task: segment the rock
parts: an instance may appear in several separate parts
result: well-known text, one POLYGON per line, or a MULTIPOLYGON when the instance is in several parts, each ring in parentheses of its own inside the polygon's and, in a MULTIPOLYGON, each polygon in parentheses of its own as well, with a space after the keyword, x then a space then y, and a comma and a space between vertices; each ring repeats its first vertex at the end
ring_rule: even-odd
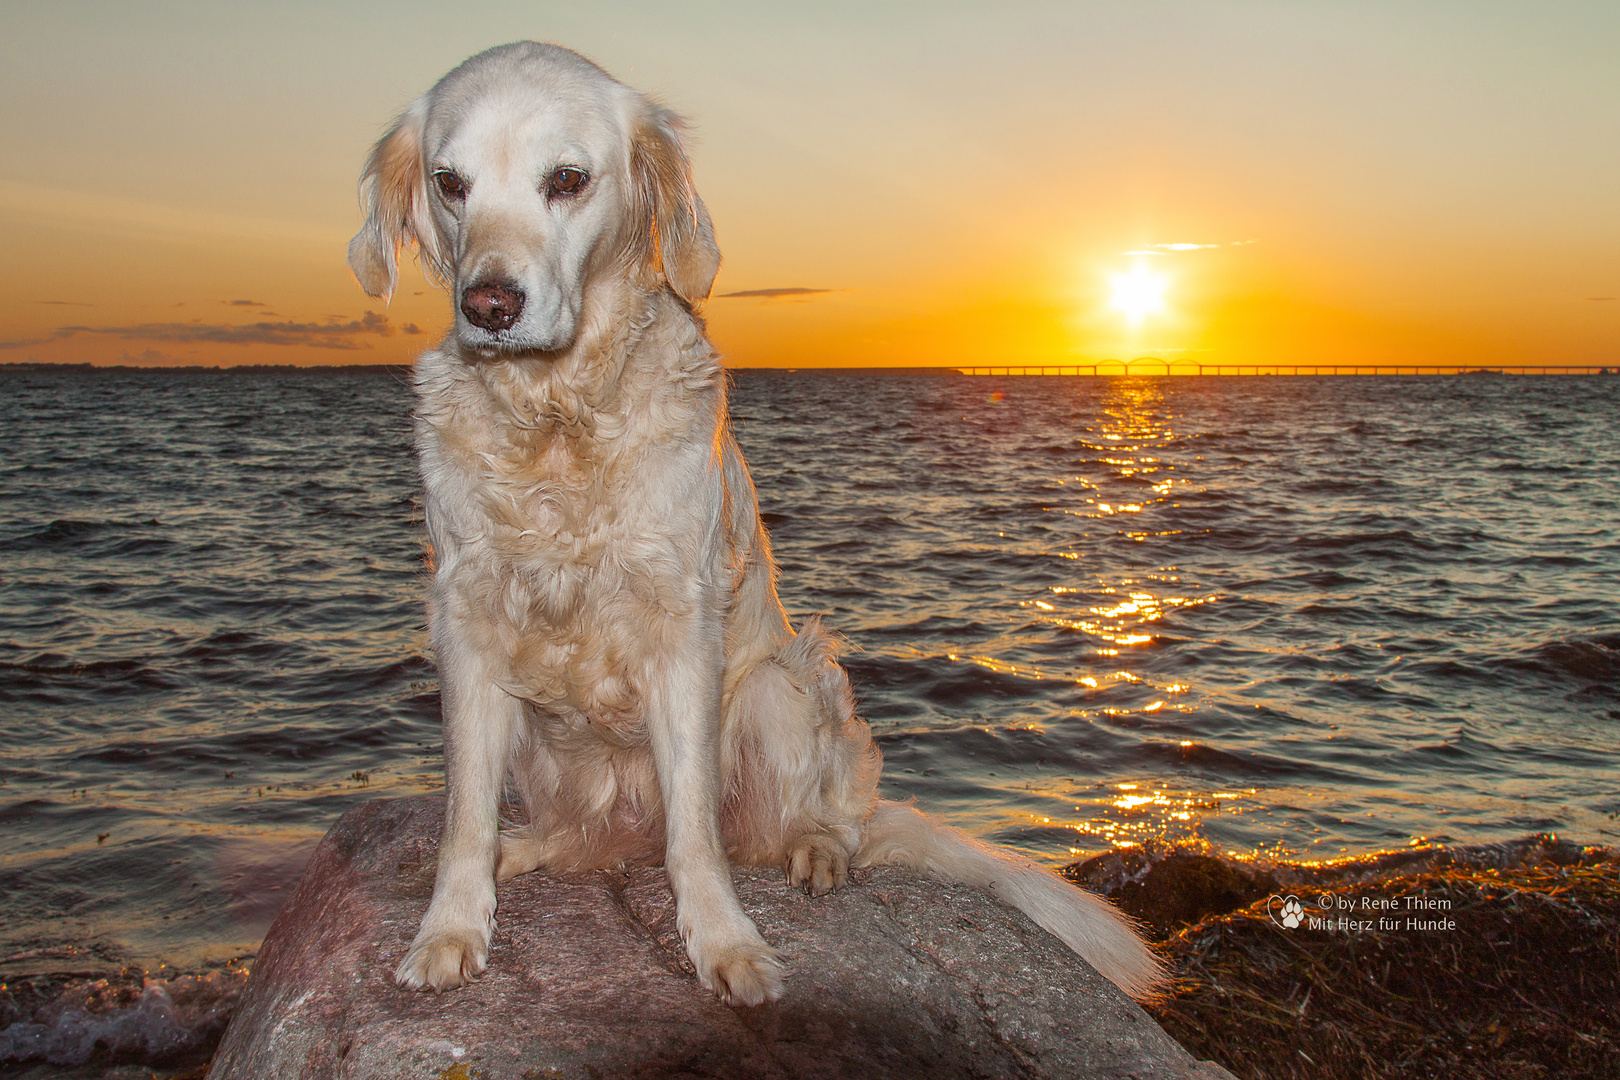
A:
POLYGON ((788 965, 785 998, 757 1009, 726 1007, 697 983, 676 933, 672 900, 662 868, 562 876, 526 875, 498 887, 497 927, 488 971, 477 982, 443 995, 402 990, 391 981, 431 894, 443 800, 418 797, 368 802, 347 812, 324 839, 263 944, 242 1002, 209 1071, 211 1080, 349 1077, 747 1077, 1087 1077, 1230 1078, 1219 1066, 1196 1062, 1135 1004, 1031 921, 978 891, 890 868, 856 872, 838 893, 814 899, 787 888, 779 871, 736 870, 741 903, 788 965))

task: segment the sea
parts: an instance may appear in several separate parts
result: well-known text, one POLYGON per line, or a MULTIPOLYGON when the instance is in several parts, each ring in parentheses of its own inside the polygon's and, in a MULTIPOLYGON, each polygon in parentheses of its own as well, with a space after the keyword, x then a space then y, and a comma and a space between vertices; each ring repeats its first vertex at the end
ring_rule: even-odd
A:
MULTIPOLYGON (((1418 848, 1485 851, 1548 838, 1613 846, 1620 826, 1620 377, 1471 375, 1384 377, 983 377, 942 370, 738 370, 731 374, 732 417, 780 563, 782 600, 796 620, 818 612, 847 639, 846 666, 886 762, 883 790, 1055 867, 1106 851, 1193 851, 1264 867, 1314 865, 1418 848)), ((423 522, 410 434, 408 372, 399 368, 104 369, 19 365, 0 368, 0 1048, 0 1071, 117 1062, 159 1065, 206 1053, 239 993, 258 943, 319 838, 346 809, 366 800, 442 789, 438 686, 424 630, 423 522)))

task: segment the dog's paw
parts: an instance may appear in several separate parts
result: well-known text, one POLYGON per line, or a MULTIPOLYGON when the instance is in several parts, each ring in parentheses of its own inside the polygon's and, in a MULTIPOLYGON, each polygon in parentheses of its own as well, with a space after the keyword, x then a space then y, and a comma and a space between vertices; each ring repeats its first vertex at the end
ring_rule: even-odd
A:
POLYGON ((728 1005, 757 1005, 780 998, 783 992, 783 971, 775 953, 755 932, 752 941, 745 940, 706 948, 701 958, 697 950, 689 948, 701 982, 728 1005))
POLYGON ((820 896, 842 886, 847 880, 850 856, 842 844, 826 833, 809 833, 800 837, 789 852, 785 864, 787 879, 790 886, 802 889, 812 896, 820 896))
POLYGON ((461 986, 483 972, 488 962, 488 936, 474 931, 428 933, 424 930, 417 937, 394 976, 400 985, 413 990, 430 989, 441 992, 461 986))

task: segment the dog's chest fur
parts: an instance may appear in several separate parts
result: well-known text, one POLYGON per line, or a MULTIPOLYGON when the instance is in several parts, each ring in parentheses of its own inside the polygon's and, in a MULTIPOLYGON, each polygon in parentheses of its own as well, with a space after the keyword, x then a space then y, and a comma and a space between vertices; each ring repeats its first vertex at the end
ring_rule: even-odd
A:
POLYGON ((418 442, 433 498, 427 508, 429 535, 442 565, 434 596, 441 610, 462 608, 494 635, 485 645, 504 660, 504 689, 535 704, 543 726, 594 733, 611 741, 640 741, 643 687, 661 649, 669 646, 675 622, 703 601, 696 583, 707 580, 716 522, 693 520, 696 487, 716 480, 711 456, 724 410, 714 355, 693 325, 681 349, 662 348, 685 362, 653 366, 642 361, 658 349, 623 348, 615 371, 498 360, 472 364, 452 355, 431 354, 419 364, 418 442))

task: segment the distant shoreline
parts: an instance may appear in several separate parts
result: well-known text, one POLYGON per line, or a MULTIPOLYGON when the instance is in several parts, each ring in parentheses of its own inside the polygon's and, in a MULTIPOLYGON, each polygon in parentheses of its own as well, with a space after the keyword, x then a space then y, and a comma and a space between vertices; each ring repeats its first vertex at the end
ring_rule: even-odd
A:
MULTIPOLYGON (((1474 367, 1464 364, 1334 364, 1242 363, 1197 365, 1145 357, 1129 362, 1164 366, 1166 370, 1135 371, 1117 359, 1078 364, 1027 365, 1011 364, 930 366, 744 365, 723 367, 728 373, 767 372, 783 374, 906 375, 940 374, 979 378, 1242 378, 1265 377, 1315 378, 1511 377, 1518 376, 1604 377, 1620 375, 1620 360, 1608 366, 1589 364, 1504 365, 1496 367, 1474 367), (1173 368, 1196 366, 1216 370, 1178 371, 1173 368)), ((0 370, 19 371, 198 372, 314 372, 408 370, 412 363, 323 364, 157 365, 101 364, 23 360, 0 362, 0 370)))

